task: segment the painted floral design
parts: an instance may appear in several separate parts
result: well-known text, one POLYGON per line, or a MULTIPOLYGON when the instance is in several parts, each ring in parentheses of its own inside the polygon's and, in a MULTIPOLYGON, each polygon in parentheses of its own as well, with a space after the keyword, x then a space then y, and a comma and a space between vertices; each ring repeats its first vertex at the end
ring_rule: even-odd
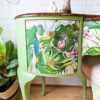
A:
POLYGON ((59 40, 57 44, 57 47, 61 49, 65 47, 65 41, 63 40, 59 40))
MULTIPOLYGON (((31 29, 27 29, 27 46, 29 63, 31 63, 31 61, 30 59, 34 60, 36 59, 32 59, 32 55, 33 57, 34 55, 38 58, 33 62, 37 62, 34 64, 33 64, 40 74, 41 73, 48 74, 67 73, 71 72, 72 73, 77 72, 78 60, 78 55, 79 49, 78 51, 79 34, 79 26, 75 21, 55 21, 51 23, 50 20, 47 22, 54 25, 48 25, 48 23, 46 27, 45 23, 46 24, 45 20, 43 24, 43 20, 41 25, 40 23, 42 22, 40 20, 39 24, 35 23, 32 24, 30 28, 31 29), (68 70, 71 69, 71 71, 68 70), (28 51, 33 51, 31 52, 28 51), (64 23, 66 22, 66 24, 64 23)), ((26 25, 28 28, 27 24, 26 22, 26 25)), ((29 25, 29 22, 28 23, 29 25)))
POLYGON ((99 51, 100 53, 100 24, 97 20, 96 22, 94 21, 87 21, 89 22, 85 22, 83 33, 83 55, 86 55, 84 54, 89 55, 97 55, 98 53, 99 51))

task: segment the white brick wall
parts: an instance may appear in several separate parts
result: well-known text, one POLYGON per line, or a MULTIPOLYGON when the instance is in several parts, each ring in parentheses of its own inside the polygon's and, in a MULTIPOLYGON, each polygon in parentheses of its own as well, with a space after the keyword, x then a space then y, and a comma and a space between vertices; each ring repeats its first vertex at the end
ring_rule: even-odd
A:
MULTIPOLYGON (((47 12, 47 9, 49 5, 50 1, 51 0, 20 0, 19 4, 10 4, 5 0, 0 0, 0 26, 3 26, 4 30, 3 34, 3 38, 6 42, 8 39, 12 39, 16 44, 16 27, 14 17, 17 15, 24 13, 39 12, 47 12)), ((66 77, 68 78, 64 77, 66 78, 51 78, 47 79, 47 83, 53 84, 64 85, 80 85, 81 83, 81 82, 79 77, 66 77)), ((61 10, 63 2, 62 1, 64 0, 55 0, 56 4, 59 10, 60 8, 61 10)), ((40 79, 36 79, 35 82, 35 83, 39 83, 41 82, 40 79)))

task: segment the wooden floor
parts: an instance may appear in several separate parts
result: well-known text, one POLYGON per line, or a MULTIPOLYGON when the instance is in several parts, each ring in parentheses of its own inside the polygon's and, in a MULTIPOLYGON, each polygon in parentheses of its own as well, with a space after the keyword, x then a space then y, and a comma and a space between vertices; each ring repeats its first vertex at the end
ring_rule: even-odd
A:
MULTIPOLYGON (((46 92, 47 92, 46 96, 41 96, 40 94, 41 90, 41 86, 38 86, 34 85, 36 86, 31 86, 31 100, 82 100, 82 88, 80 87, 74 87, 60 86, 46 86, 46 92)), ((87 88, 87 99, 85 100, 92 100, 92 96, 91 89, 89 88, 87 88)), ((21 96, 19 100, 22 100, 21 96)))

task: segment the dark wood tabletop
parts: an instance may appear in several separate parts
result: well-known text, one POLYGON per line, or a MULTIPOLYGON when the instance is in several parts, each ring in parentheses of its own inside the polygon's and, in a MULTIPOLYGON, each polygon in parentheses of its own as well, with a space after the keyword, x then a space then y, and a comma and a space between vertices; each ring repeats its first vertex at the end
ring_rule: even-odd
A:
POLYGON ((42 12, 44 13, 28 13, 19 15, 14 18, 16 19, 26 17, 40 16, 79 16, 84 18, 84 20, 91 20, 95 21, 100 20, 100 15, 96 15, 82 14, 78 14, 64 13, 46 13, 42 12))

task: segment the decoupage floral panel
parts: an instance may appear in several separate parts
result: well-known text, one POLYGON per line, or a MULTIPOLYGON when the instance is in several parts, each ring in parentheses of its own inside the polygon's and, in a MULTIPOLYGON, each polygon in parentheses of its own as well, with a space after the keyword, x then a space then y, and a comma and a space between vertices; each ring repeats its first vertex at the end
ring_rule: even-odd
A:
POLYGON ((83 55, 100 55, 100 21, 86 21, 84 22, 83 35, 83 55))
POLYGON ((27 20, 26 23, 26 30, 27 52, 28 66, 31 66, 34 73, 35 72, 46 74, 60 74, 71 73, 69 74, 77 73, 78 68, 78 64, 79 42, 80 27, 80 22, 78 21, 60 20, 27 20))

